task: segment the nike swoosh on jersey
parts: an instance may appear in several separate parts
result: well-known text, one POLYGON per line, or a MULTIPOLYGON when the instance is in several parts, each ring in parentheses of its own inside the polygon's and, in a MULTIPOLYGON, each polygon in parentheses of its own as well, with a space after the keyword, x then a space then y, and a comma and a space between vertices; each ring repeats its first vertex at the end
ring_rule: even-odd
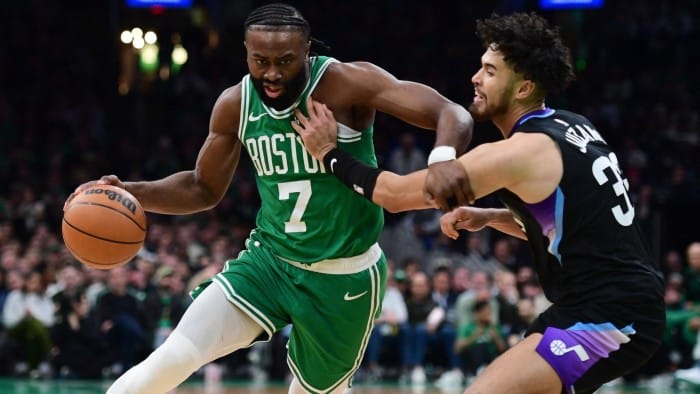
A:
POLYGON ((348 291, 345 293, 344 298, 345 301, 351 301, 359 298, 363 296, 369 292, 367 291, 365 291, 356 295, 351 296, 348 291))
POLYGON ((337 160, 338 159, 334 158, 330 161, 330 168, 331 172, 335 173, 334 172, 334 166, 336 162, 337 164, 337 160))
POLYGON ((256 115, 250 113, 248 117, 248 121, 253 122, 257 121, 267 114, 268 113, 264 112, 263 113, 256 115))

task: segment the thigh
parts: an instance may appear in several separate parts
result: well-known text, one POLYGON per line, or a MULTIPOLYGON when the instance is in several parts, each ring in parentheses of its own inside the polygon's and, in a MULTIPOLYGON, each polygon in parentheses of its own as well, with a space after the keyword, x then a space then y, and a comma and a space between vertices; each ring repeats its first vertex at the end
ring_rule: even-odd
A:
POLYGON ((557 394, 561 393, 562 384, 556 372, 535 350, 542 338, 542 334, 532 334, 497 358, 482 372, 466 390, 465 394, 505 393, 514 394, 536 393, 541 394, 557 394))
POLYGON ((235 259, 227 261, 222 271, 211 279, 206 281, 191 292, 192 297, 196 299, 212 283, 216 284, 222 291, 228 301, 247 315, 263 329, 262 335, 256 341, 268 341, 274 333, 291 323, 288 308, 288 301, 295 291, 294 276, 285 270, 287 263, 283 262, 259 241, 250 239, 246 244, 247 248, 235 259))
POLYGON ((557 373, 563 385, 565 393, 591 393, 605 383, 639 367, 650 357, 659 346, 665 325, 663 309, 650 306, 637 306, 583 305, 576 308, 566 308, 553 306, 538 317, 530 330, 543 335, 536 349, 537 353, 548 362, 557 373))
POLYGON ((625 375, 641 367, 647 360, 651 358, 660 345, 660 339, 662 338, 664 329, 663 325, 648 324, 641 323, 634 325, 634 331, 629 334, 629 340, 621 343, 618 349, 610 353, 608 357, 601 359, 588 369, 576 382, 574 386, 576 393, 592 393, 596 390, 604 383, 625 375))
POLYGON ((236 350, 248 346, 263 333, 263 329, 245 313, 236 306, 228 301, 223 291, 217 286, 210 286, 203 290, 188 308, 175 329, 180 334, 188 338, 198 350, 202 356, 204 363, 212 361, 236 350))
POLYGON ((291 370, 302 386, 309 392, 330 392, 351 377, 360 364, 372 330, 375 318, 380 311, 386 281, 386 263, 383 254, 376 264, 359 273, 344 275, 324 274, 306 271, 298 272, 297 285, 297 292, 290 301, 293 325, 288 346, 289 351, 288 362, 291 370))

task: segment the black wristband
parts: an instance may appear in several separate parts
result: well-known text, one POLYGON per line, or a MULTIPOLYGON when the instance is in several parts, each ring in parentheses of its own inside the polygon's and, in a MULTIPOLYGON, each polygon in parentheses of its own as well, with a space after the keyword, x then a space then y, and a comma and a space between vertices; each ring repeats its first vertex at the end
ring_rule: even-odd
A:
POLYGON ((378 177, 382 170, 370 166, 360 161, 349 154, 337 148, 334 148, 324 156, 323 161, 326 168, 328 170, 347 186, 359 194, 371 201, 374 188, 378 177))

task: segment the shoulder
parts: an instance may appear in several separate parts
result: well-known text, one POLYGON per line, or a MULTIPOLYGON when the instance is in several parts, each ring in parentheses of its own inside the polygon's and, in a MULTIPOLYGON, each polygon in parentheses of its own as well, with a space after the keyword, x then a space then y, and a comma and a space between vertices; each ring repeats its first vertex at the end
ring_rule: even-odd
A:
POLYGON ((228 134, 237 132, 241 115, 242 87, 242 82, 226 89, 221 93, 216 101, 212 110, 210 122, 210 131, 217 133, 228 134))
POLYGON ((242 86, 243 82, 239 82, 239 83, 223 90, 216 101, 215 105, 215 109, 218 107, 223 107, 240 106, 242 95, 242 86))
POLYGON ((560 149, 556 141, 551 134, 541 130, 532 130, 528 132, 516 132, 507 139, 493 143, 495 149, 499 151, 503 156, 506 165, 510 165, 515 173, 519 174, 528 173, 533 170, 532 166, 537 167, 548 164, 541 159, 545 158, 552 159, 556 156, 560 158, 560 149))
POLYGON ((332 78, 343 78, 355 81, 366 78, 381 78, 392 77, 390 73, 382 68, 373 63, 362 61, 358 61, 354 62, 334 62, 329 65, 325 76, 332 78))
POLYGON ((321 98, 333 104, 335 108, 346 106, 366 106, 383 91, 387 91, 396 83, 396 79, 390 74, 378 66, 368 62, 360 61, 358 62, 334 62, 328 66, 319 84, 317 91, 321 98))
POLYGON ((390 73, 378 66, 372 63, 364 61, 359 61, 355 62, 334 62, 329 65, 323 77, 324 83, 328 83, 333 84, 338 83, 349 84, 352 86, 363 88, 371 88, 384 81, 396 79, 390 73))

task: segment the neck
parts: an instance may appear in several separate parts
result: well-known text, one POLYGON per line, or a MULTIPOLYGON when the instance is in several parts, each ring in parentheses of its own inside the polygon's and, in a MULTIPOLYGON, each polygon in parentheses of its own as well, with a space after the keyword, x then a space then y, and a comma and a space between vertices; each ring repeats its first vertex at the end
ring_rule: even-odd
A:
POLYGON ((546 109, 544 102, 539 102, 534 104, 515 108, 507 112, 501 116, 495 117, 492 120, 494 124, 501 132, 504 138, 508 138, 517 121, 524 115, 534 111, 546 109))

